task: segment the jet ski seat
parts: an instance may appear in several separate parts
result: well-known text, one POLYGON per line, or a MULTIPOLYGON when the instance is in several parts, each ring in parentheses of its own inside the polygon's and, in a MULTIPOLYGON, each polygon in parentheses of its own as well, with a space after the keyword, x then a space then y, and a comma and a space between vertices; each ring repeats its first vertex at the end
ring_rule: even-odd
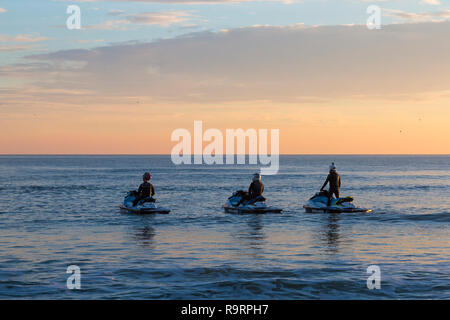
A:
POLYGON ((266 200, 263 196, 259 196, 255 198, 248 201, 246 204, 247 205, 253 204, 257 202, 264 202, 266 200))
POLYGON ((344 198, 339 198, 336 202, 335 204, 339 205, 340 204, 348 202, 353 202, 354 199, 352 198, 354 197, 348 196, 344 198))
POLYGON ((139 201, 139 205, 140 205, 147 202, 153 203, 156 202, 156 199, 152 197, 149 197, 142 199, 139 201))

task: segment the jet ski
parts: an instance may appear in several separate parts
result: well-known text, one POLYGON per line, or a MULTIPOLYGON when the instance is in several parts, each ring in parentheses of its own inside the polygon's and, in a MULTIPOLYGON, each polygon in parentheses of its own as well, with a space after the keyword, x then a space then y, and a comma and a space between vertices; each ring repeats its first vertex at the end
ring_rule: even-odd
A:
POLYGON ((139 201, 136 206, 133 206, 133 203, 136 198, 137 192, 135 191, 130 191, 125 197, 123 202, 120 206, 121 209, 130 212, 142 214, 167 214, 171 211, 169 209, 162 207, 158 207, 155 202, 156 200, 151 197, 146 198, 139 201))
POLYGON ((368 213, 373 211, 369 209, 356 207, 353 203, 353 197, 336 198, 332 198, 331 203, 329 207, 327 206, 328 202, 328 191, 320 191, 315 194, 303 207, 307 213, 327 212, 330 213, 353 213, 357 212, 368 213))
POLYGON ((244 200, 248 198, 248 193, 244 191, 240 190, 235 192, 227 199, 226 203, 222 206, 225 212, 230 213, 252 213, 256 214, 267 213, 281 213, 282 209, 276 207, 268 206, 265 202, 265 198, 261 196, 251 200, 244 200))

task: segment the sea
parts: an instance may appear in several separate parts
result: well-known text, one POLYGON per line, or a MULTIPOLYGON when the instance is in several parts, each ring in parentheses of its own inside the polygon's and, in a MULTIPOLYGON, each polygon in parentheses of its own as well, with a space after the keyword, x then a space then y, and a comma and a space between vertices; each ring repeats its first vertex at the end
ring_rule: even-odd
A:
POLYGON ((222 206, 233 191, 248 188, 252 175, 261 168, 256 165, 173 165, 170 155, 101 155, 19 156, 0 156, 0 299, 343 299, 450 299, 450 156, 282 155, 278 174, 262 176, 267 204, 283 208, 282 214, 232 214, 224 212, 222 206), (372 209, 372 213, 306 213, 302 206, 321 188, 333 160, 342 179, 341 196, 352 196, 356 205, 372 209), (141 215, 120 211, 119 206, 127 192, 138 188, 144 171, 151 171, 158 204, 172 210, 168 215, 141 215))

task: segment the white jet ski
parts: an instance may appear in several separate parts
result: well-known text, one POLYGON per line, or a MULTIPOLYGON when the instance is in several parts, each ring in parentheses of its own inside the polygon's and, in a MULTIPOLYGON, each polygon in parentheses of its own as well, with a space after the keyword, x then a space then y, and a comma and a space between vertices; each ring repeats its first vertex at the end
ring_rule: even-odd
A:
POLYGON ((330 213, 353 213, 357 212, 368 213, 372 211, 371 209, 363 208, 356 207, 353 203, 353 197, 336 198, 332 198, 331 203, 329 207, 327 206, 328 202, 328 191, 320 191, 315 194, 303 207, 307 213, 327 212, 330 213))
POLYGON ((130 191, 124 199, 123 203, 120 205, 120 209, 135 213, 144 214, 167 214, 171 211, 169 209, 162 207, 158 207, 155 202, 155 199, 151 197, 142 200, 138 202, 136 206, 133 206, 133 203, 136 198, 136 191, 130 191))
POLYGON ((230 213, 252 213, 256 214, 267 213, 281 213, 282 209, 276 207, 268 206, 265 202, 265 198, 261 196, 256 198, 249 201, 244 200, 247 196, 247 192, 240 190, 235 192, 227 199, 226 203, 222 206, 225 212, 230 213))

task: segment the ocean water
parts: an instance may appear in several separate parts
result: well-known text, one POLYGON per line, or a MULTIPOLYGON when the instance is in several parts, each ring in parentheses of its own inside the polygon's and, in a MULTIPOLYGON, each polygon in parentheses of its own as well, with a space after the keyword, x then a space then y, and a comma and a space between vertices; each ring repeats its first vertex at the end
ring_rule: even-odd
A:
POLYGON ((281 156, 279 174, 263 177, 268 203, 284 208, 283 214, 237 215, 224 213, 221 206, 233 190, 247 188, 256 165, 211 165, 173 166, 169 156, 0 156, 0 299, 450 299, 450 156, 281 156), (323 184, 330 161, 335 161, 343 182, 341 194, 354 196, 356 204, 374 209, 371 214, 306 214, 302 206, 323 184), (118 207, 127 191, 138 188, 143 171, 152 171, 158 203, 173 210, 169 215, 137 215, 120 212, 118 207), (78 265, 81 271, 81 290, 69 290, 66 285, 68 265, 78 265), (367 267, 377 265, 381 272, 381 289, 367 289, 367 267))

